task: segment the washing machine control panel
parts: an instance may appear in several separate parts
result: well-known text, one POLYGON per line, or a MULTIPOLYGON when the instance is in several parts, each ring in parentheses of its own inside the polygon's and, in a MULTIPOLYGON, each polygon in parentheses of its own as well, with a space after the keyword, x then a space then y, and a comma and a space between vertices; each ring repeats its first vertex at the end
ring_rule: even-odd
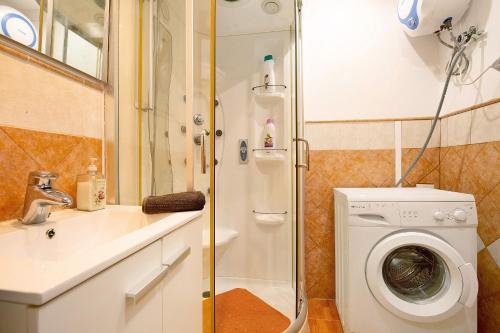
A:
POLYGON ((398 203, 384 202, 349 202, 349 211, 348 213, 350 217, 349 224, 353 226, 364 226, 387 225, 400 225, 400 216, 398 203))
POLYGON ((426 202, 416 203, 404 202, 400 204, 401 225, 406 226, 441 226, 472 225, 477 224, 477 215, 475 203, 447 202, 426 202))

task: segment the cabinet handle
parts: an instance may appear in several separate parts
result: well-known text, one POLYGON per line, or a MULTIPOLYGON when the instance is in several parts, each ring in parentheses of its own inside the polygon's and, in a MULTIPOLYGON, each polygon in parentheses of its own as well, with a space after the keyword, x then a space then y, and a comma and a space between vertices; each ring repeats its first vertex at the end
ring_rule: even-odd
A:
POLYGON ((170 268, 176 265, 182 261, 190 254, 191 250, 190 246, 184 245, 183 247, 177 250, 170 255, 166 257, 163 263, 163 265, 168 267, 170 268))
POLYGON ((129 291, 126 294, 126 298, 132 300, 136 302, 140 299, 146 294, 168 274, 169 266, 162 265, 150 273, 140 282, 129 291))
POLYGON ((171 268, 176 265, 183 260, 190 254, 191 248, 185 244, 184 246, 173 253, 167 257, 162 265, 151 272, 141 281, 137 284, 130 290, 126 294, 126 298, 132 300, 136 302, 149 292, 152 289, 166 276, 171 268))

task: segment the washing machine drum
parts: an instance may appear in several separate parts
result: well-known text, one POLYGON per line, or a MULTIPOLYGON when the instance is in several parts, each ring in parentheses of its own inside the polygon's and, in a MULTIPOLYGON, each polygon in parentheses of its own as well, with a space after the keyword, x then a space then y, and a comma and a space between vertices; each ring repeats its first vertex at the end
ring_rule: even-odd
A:
POLYGON ((441 257, 427 248, 419 246, 412 245, 398 248, 389 254, 384 262, 382 270, 384 281, 390 290, 401 298, 411 302, 418 302, 427 300, 439 294, 446 286, 447 278, 449 275, 448 268, 441 257))
POLYGON ((391 235, 378 243, 371 252, 366 263, 366 277, 369 288, 379 303, 387 309, 398 316, 409 320, 423 322, 431 322, 443 320, 453 315, 463 306, 472 306, 475 302, 477 295, 477 278, 473 265, 465 262, 459 254, 451 245, 432 235, 418 232, 405 232, 391 235))

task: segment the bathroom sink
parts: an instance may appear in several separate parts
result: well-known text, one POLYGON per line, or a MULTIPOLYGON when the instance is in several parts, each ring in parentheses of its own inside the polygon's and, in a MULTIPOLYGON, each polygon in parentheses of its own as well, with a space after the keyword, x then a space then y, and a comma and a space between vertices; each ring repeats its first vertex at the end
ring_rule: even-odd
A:
POLYGON ((142 214, 141 210, 133 206, 111 206, 107 209, 90 213, 74 211, 63 211, 52 215, 55 216, 45 223, 34 225, 11 224, 11 232, 0 234, 0 258, 8 258, 18 260, 57 261, 63 261, 69 258, 84 254, 125 235, 165 218, 165 215, 149 215, 142 214), (49 237, 49 233, 54 235, 49 237))
POLYGON ((73 210, 67 210, 53 213, 47 222, 36 225, 24 225, 16 221, 0 224, 0 266, 2 270, 0 277, 0 301, 7 301, 38 305, 43 303, 85 280, 201 215, 201 212, 190 212, 150 215, 143 214, 140 206, 109 206, 104 210, 93 212, 84 212, 73 210))

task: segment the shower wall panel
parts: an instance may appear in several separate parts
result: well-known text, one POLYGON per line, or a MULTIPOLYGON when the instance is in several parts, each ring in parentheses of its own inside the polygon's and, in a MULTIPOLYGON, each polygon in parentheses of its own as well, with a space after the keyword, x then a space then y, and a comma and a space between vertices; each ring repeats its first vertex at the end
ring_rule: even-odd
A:
POLYGON ((291 90, 286 88, 284 100, 273 105, 261 105, 256 100, 251 88, 263 83, 261 71, 265 54, 272 54, 276 62, 276 82, 290 87, 291 74, 290 41, 291 36, 289 31, 275 32, 222 37, 217 37, 217 78, 216 83, 217 97, 220 103, 216 110, 216 128, 224 130, 223 136, 216 138, 216 158, 218 162, 216 173, 216 228, 226 228, 238 231, 239 235, 217 258, 216 272, 217 276, 292 281, 292 205, 291 183, 292 179, 291 148, 291 90), (269 116, 274 119, 277 130, 275 148, 286 149, 284 162, 268 162, 256 161, 253 149, 264 148, 264 125, 269 116), (279 225, 260 225, 255 217, 254 210, 260 212, 286 213, 285 221, 279 225), (239 160, 239 140, 248 140, 249 164, 241 164, 239 160))

